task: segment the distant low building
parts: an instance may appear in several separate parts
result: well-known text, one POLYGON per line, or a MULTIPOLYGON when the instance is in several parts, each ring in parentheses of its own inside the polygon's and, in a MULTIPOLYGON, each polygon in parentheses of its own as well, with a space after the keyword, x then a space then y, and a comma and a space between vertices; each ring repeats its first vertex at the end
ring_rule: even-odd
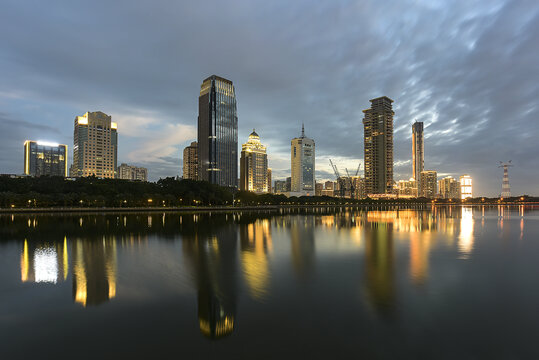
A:
POLYGON ((284 180, 275 180, 274 185, 274 193, 279 194, 279 193, 283 193, 287 191, 286 188, 286 181, 284 180))
POLYGON ((417 197, 418 195, 418 190, 417 183, 418 183, 414 178, 410 178, 410 180, 399 180, 397 183, 397 192, 400 198, 401 197, 417 197))
POLYGON ((272 170, 273 169, 269 168, 267 170, 267 184, 268 188, 267 191, 268 193, 272 193, 272 170))
POLYGON ((320 196, 322 195, 323 185, 322 183, 316 182, 315 185, 315 194, 316 196, 320 196))
POLYGON ((448 199, 455 199, 459 197, 459 182, 454 178, 450 176, 444 178, 439 181, 439 193, 441 198, 448 199))
POLYGON ((38 141, 26 140, 24 144, 24 174, 32 176, 58 176, 67 177, 67 160, 68 152, 67 145, 38 141))
POLYGON ((148 172, 147 168, 133 166, 123 163, 118 167, 118 173, 120 179, 128 180, 132 180, 147 181, 148 177, 148 172))

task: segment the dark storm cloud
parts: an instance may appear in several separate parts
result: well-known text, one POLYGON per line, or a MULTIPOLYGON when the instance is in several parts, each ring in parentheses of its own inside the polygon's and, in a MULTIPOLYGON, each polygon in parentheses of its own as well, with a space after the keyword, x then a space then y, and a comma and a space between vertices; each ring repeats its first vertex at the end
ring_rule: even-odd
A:
MULTIPOLYGON (((31 2, 5 1, 0 6, 4 21, 0 22, 0 110, 24 121, 39 122, 41 109, 47 104, 51 128, 61 128, 63 137, 69 135, 75 114, 102 109, 120 121, 120 161, 136 162, 149 167, 152 178, 178 175, 181 148, 195 137, 198 91, 202 79, 213 73, 232 79, 237 91, 240 143, 255 127, 269 150, 275 180, 289 175, 289 139, 298 135, 304 121, 307 135, 316 140, 318 178, 332 177, 328 158, 334 159, 342 168, 354 169, 363 155, 362 110, 369 106, 369 99, 385 94, 395 100, 395 173, 402 178, 410 177, 410 127, 414 120, 425 121, 426 147, 426 167, 444 174, 472 173, 479 192, 492 195, 499 191, 501 174, 495 162, 512 159, 515 164, 511 180, 515 192, 539 193, 539 161, 537 157, 539 77, 537 64, 539 37, 538 5, 536 1, 464 1, 439 1, 322 1, 222 1, 200 2, 154 1, 31 2)), ((3 130, 0 139, 9 158, 17 158, 22 151, 9 145, 14 136, 3 130)), ((2 159, 1 172, 16 172, 20 166, 2 159)))

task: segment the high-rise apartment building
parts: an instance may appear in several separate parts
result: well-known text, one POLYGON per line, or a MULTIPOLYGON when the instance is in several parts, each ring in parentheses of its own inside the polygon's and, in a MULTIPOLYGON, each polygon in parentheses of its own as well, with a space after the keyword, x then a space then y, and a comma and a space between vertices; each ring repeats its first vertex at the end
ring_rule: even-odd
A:
POLYGON ((455 199, 459 197, 459 184, 456 180, 456 179, 450 176, 448 176, 439 180, 439 191, 441 198, 448 199, 455 199))
POLYGON ((261 144, 259 136, 253 128, 253 132, 249 135, 248 142, 242 145, 242 149, 240 163, 240 190, 249 191, 259 193, 263 193, 268 192, 268 173, 266 147, 261 144))
POLYGON ((465 175, 460 176, 459 180, 460 186, 460 198, 462 199, 471 198, 473 197, 472 184, 472 179, 469 175, 465 174, 465 175))
POLYGON ((305 136, 304 128, 302 124, 302 130, 301 137, 292 139, 291 144, 291 192, 301 193, 305 195, 313 196, 315 191, 315 141, 305 136))
POLYGON ((183 153, 183 179, 198 180, 198 157, 197 142, 191 142, 190 146, 185 147, 183 153))
POLYGON ((121 179, 130 180, 147 181, 148 177, 148 172, 147 168, 133 166, 123 163, 118 167, 118 178, 121 179))
POLYGON ((436 198, 438 192, 437 189, 437 172, 432 170, 425 170, 420 173, 419 188, 419 196, 427 198, 436 198))
POLYGON ((365 189, 367 194, 388 194, 392 192, 393 186, 393 119, 392 100, 385 96, 370 100, 371 106, 369 109, 363 110, 364 114, 363 125, 364 123, 364 150, 365 172, 365 189))
POLYGON ((238 142, 238 122, 235 91, 232 81, 223 78, 213 75, 203 81, 199 96, 198 139, 198 179, 222 186, 237 187, 238 158, 237 154, 238 142))
POLYGON ((74 124, 74 137, 73 162, 70 176, 77 177, 82 177, 95 175, 100 178, 115 178, 117 175, 117 153, 118 143, 117 124, 111 121, 111 116, 99 111, 97 112, 88 112, 81 116, 76 116, 74 124))
POLYGON ((34 176, 58 176, 67 177, 67 161, 68 163, 67 145, 37 141, 26 140, 24 144, 24 174, 34 176))
POLYGON ((415 122, 412 126, 412 157, 413 177, 416 181, 420 181, 420 174, 424 169, 424 149, 423 126, 423 122, 415 122))

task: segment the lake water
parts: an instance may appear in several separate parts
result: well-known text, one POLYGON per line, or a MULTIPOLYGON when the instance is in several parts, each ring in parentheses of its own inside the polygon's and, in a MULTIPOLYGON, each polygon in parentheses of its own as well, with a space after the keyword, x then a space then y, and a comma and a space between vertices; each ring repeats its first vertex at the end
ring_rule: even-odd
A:
POLYGON ((418 210, 383 207, 370 210, 293 210, 287 211, 197 214, 181 213, 0 215, 0 359, 116 359, 243 359, 353 359, 539 359, 539 209, 519 207, 440 207, 418 210))

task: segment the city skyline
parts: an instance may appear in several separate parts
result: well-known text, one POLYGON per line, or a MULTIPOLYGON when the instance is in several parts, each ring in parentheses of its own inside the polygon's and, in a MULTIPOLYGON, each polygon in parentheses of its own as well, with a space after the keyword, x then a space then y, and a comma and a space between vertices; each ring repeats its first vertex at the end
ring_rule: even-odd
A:
POLYGON ((428 150, 428 168, 438 171, 438 179, 469 173, 474 180, 474 194, 496 196, 501 190, 503 170, 496 167, 498 160, 513 159, 515 167, 511 168, 511 187, 514 194, 538 194, 539 166, 534 138, 539 132, 534 122, 538 114, 535 70, 537 27, 530 9, 522 2, 499 2, 488 4, 460 2, 450 9, 441 4, 395 4, 384 18, 401 26, 398 31, 379 33, 369 19, 372 11, 381 11, 368 4, 339 3, 315 6, 306 12, 301 3, 288 7, 287 16, 307 26, 287 42, 287 26, 277 32, 271 22, 260 20, 259 26, 251 28, 247 18, 281 13, 283 4, 264 5, 259 9, 235 6, 231 10, 219 4, 208 14, 196 5, 191 10, 192 19, 181 26, 174 15, 182 13, 182 4, 172 8, 155 6, 156 16, 165 34, 166 43, 179 43, 177 48, 163 47, 147 50, 157 30, 144 20, 145 11, 131 9, 134 21, 140 20, 145 26, 135 32, 136 42, 124 42, 113 35, 116 28, 111 19, 119 18, 120 6, 104 3, 104 27, 96 32, 75 28, 74 40, 62 31, 79 17, 80 8, 73 4, 65 6, 63 15, 53 15, 52 7, 38 5, 40 17, 26 13, 24 4, 12 3, 4 8, 8 20, 2 24, 2 52, 7 55, 0 60, 0 70, 5 80, 0 87, 0 123, 2 138, 1 173, 22 173, 23 153, 19 150, 25 139, 32 139, 71 144, 72 128, 68 125, 74 116, 87 111, 103 111, 112 116, 121 129, 118 161, 149 168, 151 181, 160 177, 181 175, 180 152, 196 138, 197 92, 202 78, 214 73, 233 79, 238 93, 239 138, 246 138, 253 127, 261 132, 270 151, 268 156, 274 179, 285 179, 290 172, 289 140, 303 120, 317 143, 317 180, 334 179, 328 160, 332 158, 340 168, 354 168, 358 160, 364 162, 360 110, 367 107, 369 98, 387 96, 395 100, 395 145, 394 180, 411 178, 411 124, 416 120, 425 123, 425 146, 428 150), (201 19, 202 14, 216 20, 223 13, 221 25, 238 21, 239 27, 226 28, 220 45, 208 35, 218 31, 214 26, 195 34, 195 42, 181 35, 201 19), (209 56, 210 52, 198 45, 203 40, 222 49, 232 49, 230 58, 209 56), (101 46, 107 49, 98 62, 88 62, 81 50, 97 51, 101 46), (18 24, 32 23, 38 34, 33 40, 18 24), (358 25, 342 27, 351 17, 359 17, 358 25), (440 22, 418 21, 438 14, 440 22), (382 50, 390 48, 393 53, 391 64, 382 50), (58 27, 52 27, 51 16, 59 16, 58 27), (131 57, 118 58, 124 51, 138 55, 131 57), (249 37, 242 35, 246 27, 254 30, 249 37), (320 11, 333 15, 320 18, 320 11), (325 30, 334 26, 335 30, 325 35, 325 30), (57 38, 58 48, 49 40, 57 38), (326 54, 342 54, 331 58, 326 54), (518 68, 512 65, 519 58, 518 68))

